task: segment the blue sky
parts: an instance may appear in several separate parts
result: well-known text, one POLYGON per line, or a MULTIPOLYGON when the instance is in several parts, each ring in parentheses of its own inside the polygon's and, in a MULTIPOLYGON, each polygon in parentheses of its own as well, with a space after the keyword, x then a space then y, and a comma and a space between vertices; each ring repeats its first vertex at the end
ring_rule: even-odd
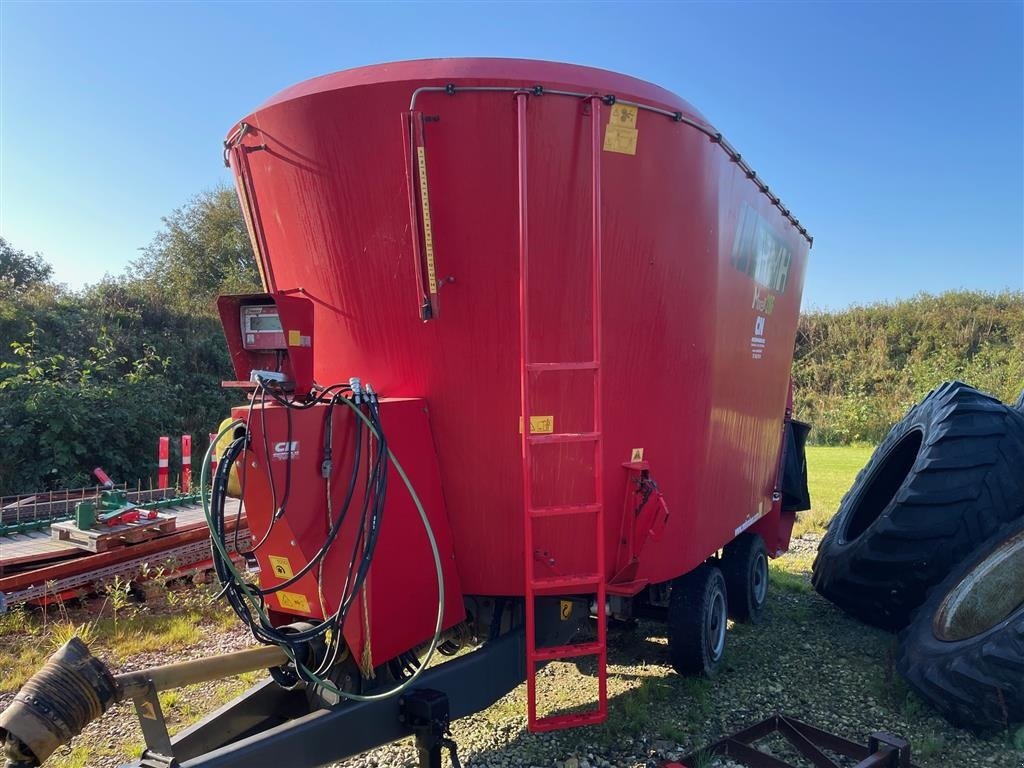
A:
POLYGON ((1024 2, 996 3, 436 4, 105 3, 5 3, 0 3, 0 233, 21 249, 44 252, 61 281, 75 287, 121 271, 160 227, 160 218, 202 189, 230 180, 220 161, 220 141, 232 123, 284 86, 326 72, 387 60, 456 55, 518 56, 569 61, 612 69, 656 82, 685 97, 714 122, 816 237, 804 297, 804 307, 829 308, 957 288, 1024 290, 1024 2))

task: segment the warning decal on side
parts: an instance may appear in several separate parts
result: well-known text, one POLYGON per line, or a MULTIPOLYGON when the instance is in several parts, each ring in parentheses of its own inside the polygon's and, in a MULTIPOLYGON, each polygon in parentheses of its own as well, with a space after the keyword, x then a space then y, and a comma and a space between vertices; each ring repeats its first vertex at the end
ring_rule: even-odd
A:
POLYGON ((282 609, 306 613, 310 613, 310 607, 307 598, 303 594, 284 591, 278 591, 276 594, 280 605, 282 609))
POLYGON ((269 555, 269 560, 273 574, 277 577, 283 579, 287 579, 292 578, 293 574, 288 558, 283 556, 269 555))
POLYGON ((622 104, 614 104, 611 109, 608 123, 606 129, 603 150, 607 151, 631 155, 635 155, 638 135, 637 122, 638 107, 622 104))
POLYGON ((644 449, 642 448, 633 448, 631 452, 631 456, 630 461, 632 463, 639 462, 643 461, 644 449))
POLYGON ((560 618, 562 622, 567 621, 571 618, 573 610, 573 602, 569 600, 560 600, 560 618))
MULTIPOLYGON (((531 434, 550 434, 554 432, 553 425, 553 414, 546 416, 530 416, 530 430, 531 434)), ((520 415, 518 428, 520 435, 522 432, 522 417, 520 415)))

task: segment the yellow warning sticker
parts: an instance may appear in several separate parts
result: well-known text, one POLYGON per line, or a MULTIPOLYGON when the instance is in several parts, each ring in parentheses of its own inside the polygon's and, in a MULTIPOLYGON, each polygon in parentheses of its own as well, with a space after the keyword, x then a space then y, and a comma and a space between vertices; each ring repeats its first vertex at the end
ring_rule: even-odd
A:
POLYGON ((299 330, 288 330, 288 346, 297 347, 301 345, 302 339, 301 334, 299 330))
POLYGON ((561 621, 568 621, 571 617, 573 610, 573 602, 569 600, 560 600, 560 615, 561 621))
POLYGON ((630 462, 639 462, 643 461, 644 450, 641 446, 641 448, 632 448, 630 462))
MULTIPOLYGON (((530 430, 531 434, 550 434, 554 432, 553 423, 553 415, 545 416, 530 416, 530 430)), ((519 418, 518 430, 521 435, 522 432, 522 415, 519 418)))
POLYGON ((632 105, 616 104, 612 106, 606 130, 603 149, 607 151, 631 155, 635 155, 638 135, 637 122, 638 107, 632 105))
POLYGON ((274 594, 276 594, 280 605, 282 609, 304 613, 311 613, 308 600, 303 594, 284 591, 279 591, 274 594))
POLYGON ((269 560, 273 574, 280 579, 287 579, 292 578, 293 572, 287 557, 270 555, 269 560))
POLYGON ((627 128, 636 128, 638 110, 637 106, 617 103, 612 106, 609 121, 610 125, 627 128))

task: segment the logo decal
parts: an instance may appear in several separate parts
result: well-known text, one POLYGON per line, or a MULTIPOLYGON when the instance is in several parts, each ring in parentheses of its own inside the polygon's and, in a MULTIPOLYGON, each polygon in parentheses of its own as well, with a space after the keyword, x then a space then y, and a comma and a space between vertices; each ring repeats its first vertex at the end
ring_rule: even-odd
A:
POLYGON ((755 321, 753 335, 750 339, 752 358, 758 360, 762 358, 765 350, 767 341, 765 337, 765 326, 766 318, 762 315, 758 315, 755 321))
POLYGON ((297 459, 299 456, 299 441, 291 441, 293 442, 282 441, 274 444, 273 449, 273 458, 277 460, 286 460, 297 459))
POLYGON ((774 309, 775 295, 772 293, 755 284, 752 303, 752 309, 765 315, 771 315, 774 309))
POLYGON ((786 290, 793 253, 765 218, 761 217, 749 204, 744 203, 739 215, 733 246, 731 262, 735 268, 751 277, 760 285, 781 294, 786 290))

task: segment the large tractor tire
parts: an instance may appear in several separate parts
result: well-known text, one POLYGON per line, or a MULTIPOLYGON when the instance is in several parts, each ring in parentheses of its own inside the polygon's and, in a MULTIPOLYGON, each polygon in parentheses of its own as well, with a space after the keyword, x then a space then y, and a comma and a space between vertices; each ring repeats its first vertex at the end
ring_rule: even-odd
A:
POLYGON ((1004 524, 1019 515, 1024 504, 1024 414, 960 382, 949 382, 932 391, 890 431, 844 497, 820 544, 811 579, 818 592, 852 615, 868 623, 892 630, 904 628, 930 588, 939 583, 962 558, 1004 524))
POLYGON ((908 682, 953 724, 983 730, 1006 727, 1024 720, 1024 518, 1008 525, 969 555, 930 595, 902 635, 895 666, 908 682))

